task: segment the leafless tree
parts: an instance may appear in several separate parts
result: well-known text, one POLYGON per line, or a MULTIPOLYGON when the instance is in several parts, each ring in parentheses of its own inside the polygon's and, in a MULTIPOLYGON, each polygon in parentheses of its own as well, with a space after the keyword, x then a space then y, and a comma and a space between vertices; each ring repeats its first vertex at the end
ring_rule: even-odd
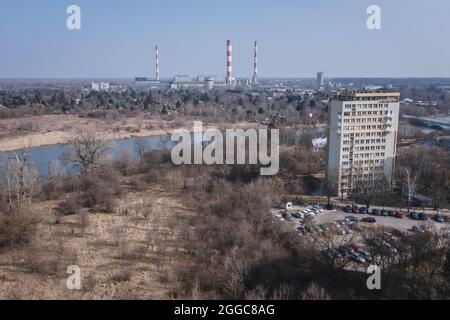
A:
POLYGON ((147 141, 144 139, 136 139, 134 142, 134 149, 138 156, 140 161, 142 161, 144 155, 149 149, 149 147, 147 141))
POLYGON ((416 189, 417 176, 413 174, 411 170, 407 168, 404 169, 405 174, 405 178, 407 186, 408 206, 408 207, 407 211, 409 215, 410 210, 412 197, 414 196, 416 189))
POLYGON ((379 170, 380 167, 370 166, 366 171, 359 167, 354 169, 352 197, 356 198, 361 201, 363 201, 368 210, 371 204, 373 203, 377 195, 385 193, 388 189, 388 181, 385 174, 383 170, 379 170))
POLYGON ((66 156, 70 162, 76 166, 80 167, 81 172, 85 175, 89 174, 98 170, 101 163, 105 156, 106 151, 111 148, 112 144, 111 142, 101 137, 93 131, 83 131, 78 129, 74 135, 67 141, 72 148, 72 151, 66 156))
POLYGON ((4 158, 1 164, 1 172, 3 176, 3 184, 7 195, 10 211, 12 211, 19 208, 25 204, 31 204, 32 197, 37 191, 39 184, 39 176, 30 159, 30 146, 27 146, 22 149, 13 153, 13 154, 4 158))

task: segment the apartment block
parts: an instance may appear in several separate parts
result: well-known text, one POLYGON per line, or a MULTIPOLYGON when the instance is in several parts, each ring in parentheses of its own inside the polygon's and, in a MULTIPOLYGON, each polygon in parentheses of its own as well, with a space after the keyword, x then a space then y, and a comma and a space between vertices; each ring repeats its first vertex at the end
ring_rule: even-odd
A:
POLYGON ((400 94, 389 92, 384 93, 374 92, 341 92, 333 95, 329 103, 329 124, 327 173, 337 195, 346 196, 354 190, 355 183, 384 176, 389 184, 392 182, 395 165, 395 157, 397 149, 397 142, 399 111, 399 102, 400 94))

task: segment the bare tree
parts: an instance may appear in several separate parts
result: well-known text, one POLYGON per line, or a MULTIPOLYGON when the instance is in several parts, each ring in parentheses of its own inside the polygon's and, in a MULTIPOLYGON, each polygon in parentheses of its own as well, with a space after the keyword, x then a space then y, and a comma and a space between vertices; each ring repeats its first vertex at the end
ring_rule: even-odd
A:
POLYGON ((86 175, 98 170, 107 150, 111 148, 111 142, 101 137, 94 132, 90 131, 83 131, 78 129, 73 137, 70 138, 68 142, 72 149, 71 153, 67 155, 69 161, 76 166, 80 167, 81 172, 86 175))
POLYGON ((361 168, 356 168, 355 171, 353 185, 352 197, 363 202, 369 211, 370 206, 374 201, 376 196, 385 193, 388 189, 388 181, 383 171, 379 169, 380 167, 372 166, 374 167, 369 167, 366 171, 361 168))
POLYGON ((149 146, 146 140, 147 139, 136 139, 134 142, 134 147, 135 151, 138 156, 140 161, 142 161, 144 154, 149 150, 149 146))
POLYGON ((407 168, 404 169, 405 174, 405 178, 407 186, 408 206, 408 207, 407 211, 409 215, 411 204, 411 200, 415 193, 416 189, 417 176, 413 174, 411 170, 407 168))
POLYGON ((37 191, 39 183, 39 176, 30 159, 30 145, 20 150, 15 152, 11 155, 4 158, 2 162, 2 166, 1 170, 3 177, 3 182, 7 196, 10 210, 17 209, 27 203, 30 204, 33 196, 37 191))

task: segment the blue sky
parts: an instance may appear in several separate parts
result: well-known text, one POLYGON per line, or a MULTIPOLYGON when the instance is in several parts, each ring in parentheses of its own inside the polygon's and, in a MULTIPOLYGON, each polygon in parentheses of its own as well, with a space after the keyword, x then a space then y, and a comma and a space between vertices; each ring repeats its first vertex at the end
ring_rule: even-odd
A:
POLYGON ((229 0, 225 1, 203 0, 1 0, 0 8, 0 78, 134 77, 135 76, 154 76, 154 46, 159 43, 161 55, 161 77, 168 77, 178 74, 225 74, 226 56, 226 39, 232 39, 234 43, 234 74, 240 78, 252 75, 252 43, 258 39, 260 50, 260 77, 314 77, 316 71, 325 70, 327 76, 395 77, 450 76, 450 22, 450 0, 229 0), (82 13, 82 30, 70 32, 66 27, 66 8, 72 4, 80 5, 82 13), (382 30, 371 31, 366 28, 366 8, 372 4, 380 5, 382 12, 382 30))

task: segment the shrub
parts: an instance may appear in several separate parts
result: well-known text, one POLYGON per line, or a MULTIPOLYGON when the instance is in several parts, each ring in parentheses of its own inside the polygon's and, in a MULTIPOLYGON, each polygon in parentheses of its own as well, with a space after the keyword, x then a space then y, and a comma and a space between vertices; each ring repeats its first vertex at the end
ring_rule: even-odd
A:
POLYGON ((57 210, 62 214, 68 215, 69 214, 76 214, 79 207, 90 208, 106 212, 112 212, 115 206, 115 198, 121 195, 121 190, 120 181, 113 175, 109 175, 104 177, 100 175, 95 176, 80 176, 74 181, 72 187, 73 187, 74 193, 65 200, 60 203, 57 210))
POLYGON ((23 208, 19 211, 11 213, 6 214, 4 213, 0 213, 0 247, 5 245, 12 244, 18 244, 27 242, 34 231, 34 227, 37 222, 37 218, 28 210, 23 208))

